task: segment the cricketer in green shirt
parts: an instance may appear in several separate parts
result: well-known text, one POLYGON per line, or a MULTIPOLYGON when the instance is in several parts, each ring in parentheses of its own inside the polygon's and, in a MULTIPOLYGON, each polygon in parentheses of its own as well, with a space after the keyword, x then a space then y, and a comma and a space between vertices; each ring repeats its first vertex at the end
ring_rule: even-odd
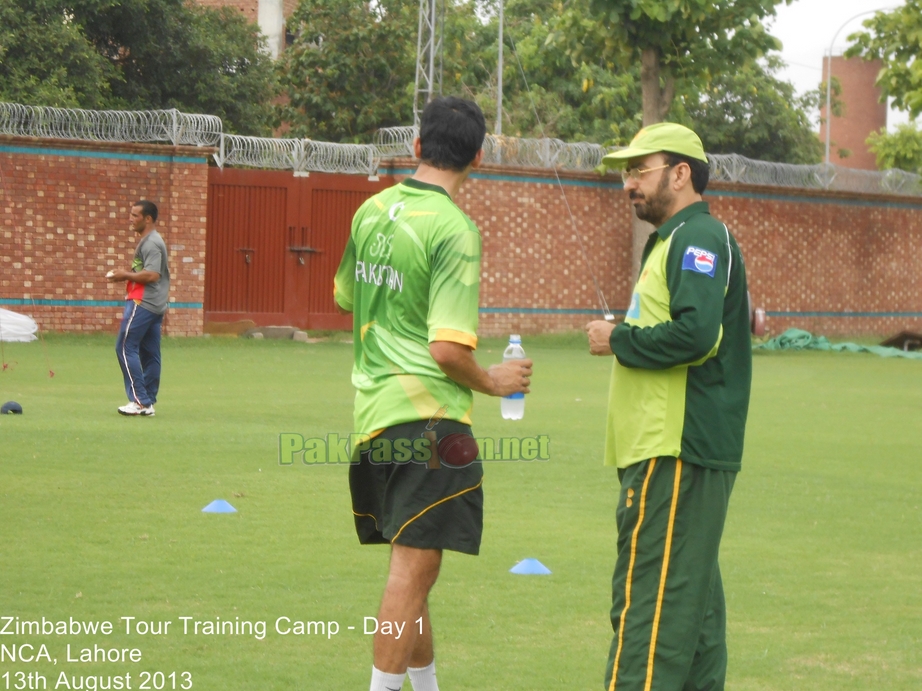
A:
POLYGON ((681 210, 650 235, 644 250, 641 272, 624 322, 612 331, 609 344, 616 357, 611 379, 610 406, 605 451, 605 464, 624 468, 650 458, 669 456, 711 469, 739 471, 749 399, 752 366, 749 311, 744 263, 737 243, 724 224, 710 216, 707 202, 696 202, 681 210))
POLYGON ((672 123, 659 123, 642 129, 627 148, 609 154, 602 160, 623 166, 624 189, 638 217, 658 227, 649 237, 643 253, 640 273, 624 322, 616 326, 598 320, 587 325, 591 354, 615 356, 611 383, 605 463, 618 466, 620 488, 616 514, 618 533, 610 615, 613 633, 604 679, 606 691, 671 691, 682 688, 724 691, 727 671, 726 608, 718 557, 730 497, 741 462, 751 380, 750 323, 745 268, 738 245, 726 226, 710 216, 708 204, 702 200, 711 171, 699 137, 691 129, 672 123))
POLYGON ((355 402, 355 432, 374 436, 387 427, 406 422, 429 419, 437 415, 469 425, 473 399, 471 390, 447 377, 429 353, 430 341, 453 341, 476 349, 477 339, 481 237, 476 226, 454 203, 443 188, 410 178, 368 199, 354 216, 351 234, 335 278, 334 297, 340 308, 354 313, 354 361, 352 381, 357 391, 355 402))

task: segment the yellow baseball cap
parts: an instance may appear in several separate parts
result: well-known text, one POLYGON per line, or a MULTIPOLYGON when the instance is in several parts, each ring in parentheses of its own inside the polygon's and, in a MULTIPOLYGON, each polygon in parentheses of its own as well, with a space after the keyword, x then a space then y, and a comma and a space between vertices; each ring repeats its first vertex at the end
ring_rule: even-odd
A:
POLYGON ((608 154, 602 160, 604 165, 611 167, 618 167, 629 159, 641 157, 660 152, 674 153, 707 162, 702 142, 696 133, 688 128, 675 123, 658 123, 644 128, 639 131, 627 148, 608 154))

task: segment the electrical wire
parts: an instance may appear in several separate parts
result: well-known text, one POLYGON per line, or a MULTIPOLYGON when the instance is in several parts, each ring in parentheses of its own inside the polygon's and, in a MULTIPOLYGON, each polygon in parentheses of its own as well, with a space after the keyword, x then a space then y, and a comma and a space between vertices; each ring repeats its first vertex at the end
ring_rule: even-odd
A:
MULTIPOLYGON (((610 322, 615 320, 602 291, 601 287, 591 263, 584 243, 573 214, 555 162, 552 168, 559 189, 563 198, 565 207, 578 242, 580 250, 593 282, 602 310, 605 320, 610 322)), ((517 52, 513 38, 509 36, 510 46, 517 63, 539 128, 543 137, 546 138, 545 129, 537 109, 526 74, 517 52)))

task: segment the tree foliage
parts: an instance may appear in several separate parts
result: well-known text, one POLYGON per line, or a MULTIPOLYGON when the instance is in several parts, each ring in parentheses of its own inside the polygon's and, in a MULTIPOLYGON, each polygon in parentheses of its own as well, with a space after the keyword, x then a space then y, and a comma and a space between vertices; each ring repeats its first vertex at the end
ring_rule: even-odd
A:
MULTIPOLYGON (((776 79, 777 62, 758 63, 751 58, 775 44, 760 25, 779 0, 505 0, 505 24, 503 130, 507 135, 626 144, 644 122, 645 51, 654 50, 661 68, 657 81, 658 96, 677 95, 658 104, 656 114, 698 129, 708 150, 790 162, 816 161, 818 142, 809 129, 806 111, 816 106, 815 97, 797 98, 792 86, 776 79)), ((273 112, 273 66, 262 52, 257 28, 235 11, 206 9, 188 0, 0 0, 0 98, 24 103, 93 108, 177 108, 220 115, 228 132, 268 134, 273 112)), ((288 25, 296 38, 275 67, 286 98, 277 111, 294 135, 333 141, 370 141, 378 128, 411 123, 419 6, 415 0, 301 0, 288 25)), ((483 107, 491 130, 496 124, 497 0, 447 0, 443 24, 443 92, 471 97, 483 107)))
POLYGON ((871 134, 867 141, 870 149, 876 156, 878 170, 898 169, 913 173, 922 174, 922 134, 914 123, 907 123, 899 126, 895 132, 889 133, 885 130, 871 134))
POLYGON ((32 2, 14 2, 2 0, 0 4, 0 100, 29 104, 37 104, 61 107, 78 107, 95 108, 104 107, 109 95, 109 82, 115 75, 107 61, 96 52, 79 27, 68 18, 58 2, 39 0, 32 2))
POLYGON ((792 84, 777 79, 773 74, 782 67, 779 58, 772 57, 763 62, 751 63, 734 72, 725 72, 707 83, 703 89, 679 98, 674 110, 675 120, 685 122, 699 134, 709 153, 736 153, 753 159, 802 164, 815 164, 822 159, 823 147, 812 127, 807 113, 817 109, 820 98, 819 90, 798 97, 792 84))
MULTIPOLYGON (((302 0, 288 27, 298 35, 280 62, 288 102, 283 108, 283 119, 290 123, 292 134, 336 141, 370 141, 378 128, 411 123, 416 44, 418 3, 413 0, 387 0, 371 6, 363 0, 302 0)), ((503 134, 522 137, 556 137, 568 141, 626 144, 642 126, 641 68, 637 61, 624 66, 609 44, 611 37, 598 29, 598 20, 589 13, 589 0, 505 0, 503 134), (577 28, 580 34, 579 52, 562 50, 561 35, 577 28)), ((796 97, 793 85, 777 79, 778 59, 744 60, 730 70, 731 57, 709 58, 711 68, 674 81, 677 96, 666 116, 698 129, 709 151, 736 152, 755 158, 799 163, 819 161, 821 146, 811 128, 807 112, 817 107, 818 94, 796 97)), ((487 117, 488 129, 495 131, 498 21, 495 0, 448 0, 443 28, 443 92, 477 100, 487 117)), ((774 41, 753 28, 761 37, 757 43, 763 47, 774 41)))
POLYGON ((82 23, 87 37, 118 71, 119 78, 111 84, 112 102, 130 108, 175 108, 221 116, 227 131, 249 134, 268 133, 272 112, 269 102, 274 95, 274 73, 271 59, 261 51, 262 44, 258 28, 232 8, 206 8, 185 0, 71 0, 75 18, 82 23))
MULTIPOLYGON (((370 6, 362 0, 302 0, 288 24, 297 38, 282 57, 280 68, 288 103, 281 108, 281 119, 289 124, 294 135, 339 141, 369 141, 378 128, 411 123, 415 74, 418 2, 411 0, 389 0, 370 6)), ((560 7, 558 0, 508 0, 505 6, 504 113, 503 131, 508 135, 530 137, 558 137, 571 141, 604 141, 621 135, 620 124, 634 120, 639 108, 633 77, 601 61, 577 63, 546 40, 560 7)), ((442 92, 471 98, 484 109, 490 130, 495 128, 498 25, 495 6, 468 1, 447 1, 443 25, 442 92)))
MULTIPOLYGON (((559 48, 553 38, 566 9, 558 1, 510 0, 506 6, 507 57, 504 78, 504 132, 518 136, 557 137, 567 140, 627 144, 642 125, 640 65, 634 64, 627 68, 605 60, 605 46, 594 30, 594 19, 586 12, 577 12, 583 35, 579 62, 559 48), (521 71, 527 75, 529 92, 521 71)), ((757 159, 795 163, 815 163, 821 159, 822 147, 811 127, 808 113, 815 110, 820 99, 817 91, 798 97, 792 84, 776 78, 782 63, 777 56, 769 56, 762 60, 748 62, 735 68, 680 81, 667 119, 689 125, 700 133, 707 150, 719 153, 738 153, 757 159)), ((495 21, 488 26, 492 33, 486 45, 493 47, 484 65, 488 81, 485 89, 474 93, 487 114, 495 113, 495 21)), ((570 0, 570 7, 576 8, 575 0, 570 0)))
POLYGON ((280 58, 281 81, 288 103, 282 107, 282 120, 289 124, 292 134, 331 141, 369 141, 377 128, 411 124, 416 47, 418 3, 407 0, 381 0, 374 5, 354 0, 302 0, 287 24, 296 38, 280 58))
POLYGON ((868 60, 879 59, 884 63, 876 83, 881 87, 883 98, 892 97, 894 106, 908 111, 913 118, 922 113, 922 59, 922 4, 922 0, 906 0, 904 5, 889 12, 879 12, 862 23, 869 30, 852 34, 848 39, 854 43, 846 52, 847 57, 860 56, 868 60))
POLYGON ((190 0, 1 0, 0 5, 0 94, 3 98, 32 105, 60 105, 99 108, 157 109, 172 108, 221 116, 227 131, 251 134, 268 133, 273 113, 270 102, 276 93, 272 60, 262 52, 259 30, 235 10, 203 8, 190 0))
MULTIPOLYGON (((570 141, 596 141, 619 140, 639 129, 640 100, 635 75, 603 60, 599 45, 585 51, 583 60, 575 61, 550 40, 562 8, 560 0, 508 0, 505 6, 505 33, 503 133, 526 137, 555 137, 570 141)), ((476 97, 487 113, 496 113, 497 20, 495 14, 484 30, 487 35, 487 77, 476 97)))
POLYGON ((575 7, 568 7, 563 14, 558 33, 553 39, 565 44, 574 61, 582 61, 586 44, 602 46, 602 58, 627 69, 639 65, 643 102, 643 121, 645 125, 661 121, 668 113, 676 93, 687 89, 689 85, 698 86, 724 72, 732 71, 772 49, 780 49, 780 43, 765 31, 761 20, 774 15, 774 7, 780 2, 789 3, 793 0, 590 0, 590 16, 586 17, 575 7))

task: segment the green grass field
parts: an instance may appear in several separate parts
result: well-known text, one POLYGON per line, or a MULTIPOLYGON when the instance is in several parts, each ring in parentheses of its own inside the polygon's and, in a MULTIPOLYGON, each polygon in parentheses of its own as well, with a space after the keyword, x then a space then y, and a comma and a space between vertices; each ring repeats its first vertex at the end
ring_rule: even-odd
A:
MULTIPOLYGON (((278 465, 278 435, 286 431, 311 436, 351 432, 350 345, 214 339, 169 339, 164 342, 164 377, 155 419, 123 418, 114 411, 125 399, 111 337, 52 336, 47 339, 47 360, 57 375, 50 379, 41 343, 3 345, 11 368, 0 374, 0 401, 19 400, 26 414, 0 417, 0 617, 113 622, 112 635, 0 635, 0 690, 46 677, 46 688, 64 688, 59 677, 131 675, 131 689, 142 688, 142 671, 167 674, 163 688, 182 688, 182 672, 191 672, 194 689, 368 689, 372 637, 363 634, 363 617, 375 615, 386 572, 387 548, 361 548, 353 533, 345 465, 278 465), (194 634, 192 621, 266 621, 266 636, 194 634), (67 645, 75 658, 83 648, 138 648, 140 662, 67 663, 67 645), (339 623, 338 635, 280 635, 274 628, 278 619, 339 623), (124 617, 172 624, 166 634, 126 635, 124 617), (202 507, 221 497, 240 510, 232 515, 202 514, 202 507), (52 661, 10 661, 15 646, 28 660, 45 646, 52 661)), ((721 554, 729 610, 730 690, 913 690, 922 688, 922 469, 916 449, 922 417, 922 363, 859 355, 782 353, 755 356, 755 376, 744 466, 734 492, 721 554)), ((525 340, 537 369, 523 422, 503 422, 497 400, 479 396, 474 409, 477 436, 550 436, 550 461, 486 464, 486 535, 479 558, 448 554, 431 600, 441 687, 445 690, 599 690, 611 632, 608 621, 618 475, 600 464, 610 360, 589 357, 580 335, 525 340), (554 572, 551 576, 515 576, 507 571, 526 556, 539 559, 554 572)), ((501 359, 501 342, 485 341, 477 352, 484 364, 501 359)))

